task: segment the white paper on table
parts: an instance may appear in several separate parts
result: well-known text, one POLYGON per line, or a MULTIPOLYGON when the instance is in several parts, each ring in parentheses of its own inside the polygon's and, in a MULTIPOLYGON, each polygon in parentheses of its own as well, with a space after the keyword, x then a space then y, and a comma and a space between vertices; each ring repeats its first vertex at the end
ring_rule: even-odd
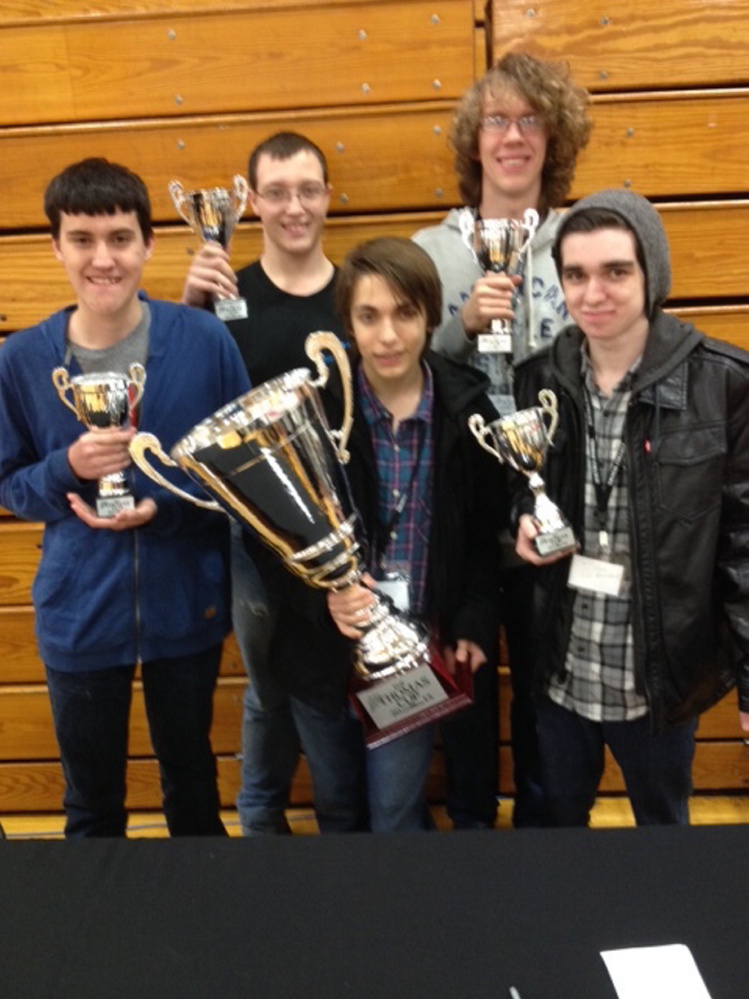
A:
POLYGON ((619 999, 664 999, 671 996, 680 999, 711 999, 689 948, 681 943, 672 945, 632 948, 604 951, 601 954, 615 987, 619 999))

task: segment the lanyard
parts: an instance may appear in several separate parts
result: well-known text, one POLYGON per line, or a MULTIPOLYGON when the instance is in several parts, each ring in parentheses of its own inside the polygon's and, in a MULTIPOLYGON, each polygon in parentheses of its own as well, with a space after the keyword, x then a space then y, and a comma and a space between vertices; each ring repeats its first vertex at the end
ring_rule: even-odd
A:
POLYGON ((608 553, 610 549, 610 540, 607 527, 608 517, 608 507, 611 494, 625 455, 626 448, 624 436, 624 430, 605 483, 602 478, 595 432, 593 407, 589 391, 586 385, 584 392, 585 408, 587 428, 586 443, 587 455, 591 470, 596 499, 596 511, 601 553, 608 553))
POLYGON ((418 426, 420 439, 418 449, 407 487, 401 494, 387 522, 381 524, 377 547, 377 564, 383 567, 384 555, 389 540, 396 530, 406 506, 418 476, 426 444, 427 430, 423 423, 419 423, 418 426))

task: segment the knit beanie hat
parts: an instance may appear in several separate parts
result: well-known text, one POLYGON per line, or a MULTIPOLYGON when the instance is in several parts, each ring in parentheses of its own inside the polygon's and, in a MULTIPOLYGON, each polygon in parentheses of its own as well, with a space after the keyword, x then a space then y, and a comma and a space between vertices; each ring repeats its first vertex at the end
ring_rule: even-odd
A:
POLYGON ((579 200, 564 214, 556 237, 553 254, 558 270, 560 269, 560 246, 570 219, 588 209, 605 209, 620 216, 633 231, 645 262, 646 308, 650 319, 656 307, 661 306, 668 296, 671 286, 671 271, 669 246, 664 228, 658 213, 647 199, 631 191, 609 189, 587 196, 579 200))

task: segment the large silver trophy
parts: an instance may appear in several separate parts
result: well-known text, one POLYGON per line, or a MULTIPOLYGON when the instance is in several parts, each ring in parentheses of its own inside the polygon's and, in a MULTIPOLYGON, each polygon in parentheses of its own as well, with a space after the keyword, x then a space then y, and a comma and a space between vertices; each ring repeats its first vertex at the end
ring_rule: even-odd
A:
POLYGON ((571 526, 554 502, 546 495, 544 482, 539 473, 547 450, 551 444, 558 424, 557 396, 550 390, 544 389, 539 392, 540 406, 524 409, 487 424, 479 413, 469 417, 469 428, 481 446, 501 462, 509 465, 529 477, 529 485, 535 497, 533 516, 539 527, 539 533, 533 543, 540 556, 575 550, 576 542, 571 526))
MULTIPOLYGON (((215 188, 194 190, 186 192, 179 181, 173 179, 168 186, 170 195, 179 214, 204 241, 216 241, 227 250, 234 230, 246 207, 249 185, 242 175, 238 174, 233 177, 233 189, 215 188)), ((214 312, 223 321, 247 318, 247 302, 241 298, 215 297, 214 302, 214 312)))
MULTIPOLYGON (((349 495, 343 467, 349 458, 346 448, 352 421, 351 373, 345 349, 333 332, 310 334, 305 349, 317 368, 317 379, 305 368, 294 370, 267 382, 224 407, 192 429, 166 455, 153 434, 138 434, 130 445, 134 461, 149 477, 186 499, 211 509, 221 509, 255 533, 280 556, 287 567, 314 588, 338 589, 359 581, 363 572, 357 537, 358 515, 341 501, 349 495), (344 389, 344 417, 340 430, 329 430, 317 390, 326 384, 329 369, 323 351, 330 351, 338 364, 344 389), (179 466, 215 500, 200 500, 171 484, 148 461, 149 450, 166 466, 179 466)), ((470 684, 463 676, 456 682, 431 655, 428 633, 419 623, 396 610, 386 596, 376 593, 375 603, 355 649, 352 700, 366 728, 370 748, 470 704, 470 684)))
MULTIPOLYGON (((512 276, 522 273, 525 255, 539 223, 539 215, 535 209, 530 208, 525 211, 523 220, 506 218, 498 219, 480 219, 474 225, 474 249, 478 262, 485 272, 503 273, 512 276)), ((477 338, 477 348, 480 352, 495 353, 512 353, 512 320, 492 319, 489 332, 480 333, 477 338)))
MULTIPOLYGON (((128 376, 113 372, 83 374, 70 378, 68 370, 64 367, 55 368, 52 373, 52 380, 62 401, 89 430, 116 428, 125 428, 136 423, 134 414, 142 396, 146 377, 145 370, 141 364, 135 363, 130 366, 128 376), (72 396, 72 402, 67 397, 68 390, 72 396)), ((102 477, 99 481, 96 510, 100 517, 114 517, 120 510, 134 509, 135 501, 129 490, 125 472, 121 471, 102 477)))

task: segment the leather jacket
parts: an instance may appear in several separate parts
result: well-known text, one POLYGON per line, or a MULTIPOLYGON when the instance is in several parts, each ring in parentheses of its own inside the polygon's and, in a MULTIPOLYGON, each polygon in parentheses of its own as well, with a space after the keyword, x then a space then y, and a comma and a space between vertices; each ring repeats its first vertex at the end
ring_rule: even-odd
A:
MULTIPOLYGON (((636 373, 625 429, 636 688, 647 698, 655 729, 677 724, 709 708, 738 681, 741 710, 749 710, 749 353, 710 338, 656 309, 642 361, 636 373)), ((568 327, 551 346, 528 359, 515 372, 518 409, 536 405, 540 388, 551 388, 558 396, 559 425, 541 473, 549 494, 570 520, 579 539, 583 537, 585 462, 585 426, 580 353, 582 335, 576 327, 568 327)), ((544 689, 551 675, 563 671, 572 618, 574 592, 567 587, 568 558, 538 570, 534 605, 537 616, 537 682, 544 689)), ((516 490, 513 519, 531 508, 528 487, 516 490)))

